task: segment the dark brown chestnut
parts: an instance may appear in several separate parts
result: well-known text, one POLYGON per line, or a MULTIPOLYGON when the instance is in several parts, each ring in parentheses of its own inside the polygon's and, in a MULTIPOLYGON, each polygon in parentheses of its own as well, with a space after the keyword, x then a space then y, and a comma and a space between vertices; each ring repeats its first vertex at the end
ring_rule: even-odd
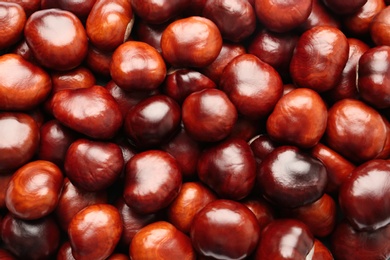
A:
POLYGON ((89 45, 87 55, 85 59, 85 61, 89 69, 93 71, 95 73, 104 77, 108 78, 110 75, 110 65, 112 58, 112 52, 104 51, 100 50, 94 46, 90 44, 89 45))
POLYGON ((65 10, 69 11, 75 14, 80 20, 84 22, 87 18, 92 9, 96 2, 96 0, 88 0, 84 1, 74 0, 58 0, 57 3, 59 8, 65 10))
POLYGON ((389 20, 390 12, 390 7, 387 6, 387 7, 382 10, 375 16, 371 22, 370 27, 370 34, 373 41, 377 46, 384 45, 390 45, 390 35, 389 30, 390 24, 388 20, 389 20))
POLYGON ((250 146, 257 162, 259 163, 270 153, 278 146, 276 143, 272 141, 268 135, 261 134, 256 136, 249 141, 250 146))
POLYGON ((56 257, 56 260, 75 260, 75 259, 72 254, 72 250, 69 241, 67 241, 63 243, 58 250, 56 257))
MULTIPOLYGON (((4 209, 6 208, 5 199, 7 188, 10 181, 13 175, 13 172, 9 173, 1 173, 0 176, 0 209, 4 209)), ((1 223, 1 216, 0 218, 0 225, 1 223)))
POLYGON ((349 0, 345 1, 331 0, 323 0, 323 1, 328 8, 334 12, 340 14, 344 15, 347 14, 351 14, 359 10, 367 1, 368 0, 349 0))
POLYGON ((24 9, 20 5, 15 3, 1 2, 0 5, 0 32, 2 36, 0 40, 0 50, 6 49, 16 43, 22 38, 24 26, 26 22, 26 15, 24 9))
POLYGON ((249 197, 241 201, 242 204, 249 208, 256 217, 258 221, 260 229, 261 233, 265 227, 274 220, 276 216, 275 215, 274 209, 272 207, 268 202, 261 198, 251 198, 249 197))
POLYGON ((329 11, 329 9, 325 6, 323 1, 321 0, 313 0, 313 3, 311 12, 309 16, 304 23, 301 24, 298 28, 299 30, 304 31, 311 29, 314 27, 319 26, 330 26, 338 28, 341 28, 341 23, 338 18, 337 16, 333 15, 333 13, 329 11))

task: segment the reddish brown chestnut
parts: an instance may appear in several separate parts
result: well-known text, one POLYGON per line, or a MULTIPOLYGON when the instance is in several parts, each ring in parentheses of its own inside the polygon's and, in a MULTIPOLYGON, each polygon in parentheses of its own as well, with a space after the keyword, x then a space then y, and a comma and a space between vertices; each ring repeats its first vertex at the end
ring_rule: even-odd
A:
POLYGON ((75 0, 58 0, 57 3, 59 8, 65 10, 69 11, 75 14, 80 20, 84 22, 88 16, 96 1, 97 0, 87 0, 83 1, 75 0))
POLYGON ((222 140, 230 134, 235 123, 236 123, 238 115, 235 107, 223 91, 216 89, 206 89, 190 94, 185 100, 182 106, 182 118, 185 129, 190 136, 196 140, 206 142, 213 142, 222 140))
POLYGON ((277 102, 281 98, 283 91, 283 83, 278 73, 273 67, 251 54, 243 54, 233 59, 225 68, 222 74, 219 86, 228 96, 240 114, 247 117, 255 119, 262 118, 270 114, 277 102))
POLYGON ((367 1, 368 0, 348 0, 344 1, 332 0, 323 0, 326 6, 336 13, 345 15, 346 14, 351 14, 359 10, 367 1))
POLYGON ((86 67, 81 66, 69 71, 55 72, 51 73, 52 87, 52 93, 55 93, 61 90, 69 89, 73 89, 86 88, 94 86, 96 82, 96 79, 93 73, 86 67))
POLYGON ((84 27, 78 18, 71 12, 58 9, 48 9, 34 12, 27 21, 25 27, 25 38, 36 60, 45 67, 56 70, 69 70, 79 66, 87 54, 88 42, 87 36, 84 27))
POLYGON ((259 225, 255 216, 247 207, 237 202, 229 200, 216 200, 206 205, 195 217, 191 226, 190 235, 195 250, 201 255, 208 257, 212 257, 215 259, 243 259, 249 256, 255 249, 260 237, 260 230, 259 225))
POLYGON ((136 36, 136 38, 140 41, 148 44, 155 48, 159 53, 162 53, 161 46, 161 40, 162 34, 165 29, 169 24, 170 23, 156 24, 150 24, 143 20, 139 21, 138 20, 135 28, 134 28, 136 36))
POLYGON ((182 182, 182 177, 179 166, 174 158, 169 154, 165 152, 156 150, 150 150, 134 155, 126 165, 125 174, 125 184, 123 196, 126 202, 126 204, 137 212, 143 214, 154 213, 168 206, 175 198, 178 194, 180 190, 182 182))
POLYGON ((110 75, 110 65, 112 58, 112 52, 103 51, 98 49, 92 45, 90 43, 85 61, 89 69, 90 69, 95 73, 104 77, 109 77, 110 75))
POLYGON ((23 113, 2 112, 0 115, 0 173, 9 170, 15 170, 29 161, 37 151, 40 138, 38 125, 32 117, 23 113))
POLYGON ((257 162, 259 163, 270 153, 277 147, 276 143, 272 141, 268 135, 257 135, 249 141, 250 146, 257 162))
POLYGON ((222 48, 222 36, 217 26, 210 20, 206 18, 195 16, 180 19, 173 22, 165 29, 162 35, 161 42, 162 53, 165 60, 173 66, 180 67, 203 67, 209 65, 216 59, 222 48))
POLYGON ((107 204, 98 204, 94 205, 91 205, 78 212, 73 218, 69 224, 68 233, 73 255, 76 259, 85 260, 90 259, 103 260, 112 254, 119 241, 123 228, 121 218, 119 212, 114 206, 107 204))
POLYGON ((197 172, 200 180, 206 184, 222 198, 237 200, 245 198, 251 191, 255 183, 256 173, 256 162, 250 146, 245 140, 236 138, 229 138, 229 139, 203 151, 198 161, 197 172))
POLYGON ((308 155, 296 147, 290 146, 281 146, 276 148, 268 155, 264 159, 259 166, 257 176, 257 180, 264 197, 276 205, 282 207, 293 208, 309 204, 317 200, 323 195, 327 180, 327 176, 326 169, 322 163, 316 159, 308 155))
POLYGON ((273 111, 267 119, 266 124, 267 132, 271 138, 277 141, 293 144, 303 148, 308 148, 312 147, 318 143, 325 132, 327 125, 327 107, 319 94, 311 89, 303 88, 298 88, 285 95, 277 102, 273 111))
MULTIPOLYGON (((0 208, 2 209, 6 208, 5 202, 5 198, 8 185, 13 175, 13 172, 9 173, 1 173, 0 176, 0 208)), ((0 225, 1 223, 1 216, 0 218, 0 225)))
POLYGON ((72 183, 76 186, 86 191, 101 191, 106 189, 114 183, 119 177, 124 166, 124 161, 122 151, 118 145, 113 143, 107 142, 94 141, 86 139, 79 139, 72 143, 67 151, 64 164, 65 173, 72 183))
POLYGON ((6 206, 10 212, 14 214, 16 217, 27 220, 31 220, 41 218, 53 212, 58 203, 63 185, 63 175, 60 169, 54 164, 48 161, 38 160, 26 164, 17 170, 13 175, 8 185, 5 197, 6 206))
POLYGON ((75 260, 75 259, 72 254, 72 250, 69 241, 67 241, 63 243, 58 250, 56 258, 56 260, 75 260))
POLYGON ((338 18, 339 17, 334 16, 324 4, 322 0, 313 0, 313 3, 311 12, 309 16, 304 23, 299 26, 300 31, 305 31, 317 26, 330 26, 338 28, 342 27, 341 26, 341 24, 338 18))
POLYGON ((256 217, 258 221, 261 233, 266 226, 274 220, 274 211, 270 204, 268 203, 264 200, 260 198, 248 198, 240 202, 242 203, 242 204, 249 208, 256 217))
POLYGON ((131 259, 157 259, 168 260, 173 259, 192 260, 196 260, 196 255, 192 246, 190 238, 176 228, 171 224, 165 221, 159 221, 148 225, 140 230, 134 237, 129 248, 129 255, 131 259))
POLYGON ((370 34, 373 41, 377 46, 384 45, 390 45, 390 33, 388 32, 390 27, 389 19, 390 13, 390 7, 387 6, 387 7, 382 10, 375 16, 371 22, 370 27, 370 34))
POLYGON ((15 3, 1 2, 0 5, 0 32, 2 36, 0 40, 0 51, 11 46, 21 39, 22 37, 24 26, 26 22, 26 15, 24 9, 20 5, 15 3))

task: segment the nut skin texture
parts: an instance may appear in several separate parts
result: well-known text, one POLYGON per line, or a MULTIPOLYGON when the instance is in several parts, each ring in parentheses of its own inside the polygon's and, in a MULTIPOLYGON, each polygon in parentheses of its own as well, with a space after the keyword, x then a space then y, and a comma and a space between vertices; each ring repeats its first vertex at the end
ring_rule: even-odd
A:
POLYGON ((209 203, 200 211, 196 215, 191 226, 190 235, 195 250, 201 255, 208 257, 212 257, 215 259, 243 259, 249 256, 255 249, 260 237, 260 230, 259 225, 255 216, 247 207, 236 201, 226 200, 219 199, 209 203))
POLYGON ((161 46, 161 40, 162 34, 165 29, 169 24, 170 23, 156 24, 150 24, 146 22, 143 20, 137 20, 137 23, 135 28, 134 29, 136 37, 139 41, 144 42, 150 45, 156 49, 160 54, 162 53, 161 46))
POLYGON ((251 5, 247 0, 207 0, 204 5, 202 15, 206 18, 210 19, 216 24, 220 31, 223 38, 226 40, 233 42, 238 42, 242 41, 248 37, 253 33, 256 28, 256 15, 254 9, 251 5))
POLYGON ((57 120, 66 126, 74 130, 93 138, 100 139, 108 139, 114 136, 122 125, 123 119, 119 106, 115 100, 105 88, 98 86, 94 86, 89 88, 72 90, 64 90, 57 93, 53 96, 52 105, 53 114, 57 120))
POLYGON ((249 197, 240 202, 242 203, 242 204, 249 208, 256 217, 258 221, 261 233, 266 226, 274 220, 274 211, 270 204, 261 198, 253 198, 249 197))
POLYGON ((375 160, 371 160, 355 168, 350 177, 343 184, 340 189, 339 198, 340 206, 344 215, 355 229, 360 230, 369 231, 376 230, 390 224, 390 205, 387 200, 390 193, 390 161, 377 159, 375 160))
POLYGON ((120 239, 123 228, 121 218, 119 212, 114 206, 107 204, 94 204, 96 205, 91 205, 78 212, 72 219, 69 225, 68 231, 69 239, 72 249, 72 253, 76 260, 77 259, 83 260, 90 259, 103 260, 110 256, 113 252, 120 239), (95 241, 92 244, 91 241, 95 241))
POLYGON ((389 77, 390 69, 390 46, 379 46, 370 49, 365 52, 361 57, 359 61, 358 76, 358 87, 359 93, 362 99, 369 104, 379 109, 390 108, 390 102, 389 98, 390 92, 390 75, 389 77))
POLYGON ((26 220, 33 220, 46 216, 55 210, 59 200, 63 185, 63 175, 60 169, 54 164, 48 161, 38 160, 26 164, 17 170, 13 175, 8 185, 5 197, 6 206, 10 212, 14 214, 17 217, 26 220))
POLYGON ((293 208, 309 204, 317 200, 323 195, 327 180, 327 176, 326 169, 321 162, 305 153, 298 148, 293 146, 279 146, 272 151, 261 163, 258 168, 257 177, 258 184, 262 191, 265 198, 276 205, 287 208, 293 208))
POLYGON ((19 4, 5 2, 1 2, 0 5, 0 32, 2 36, 0 40, 0 50, 7 48, 18 42, 22 37, 24 26, 26 22, 26 15, 24 10, 19 4))
POLYGON ((257 260, 286 259, 306 259, 306 257, 312 249, 314 242, 314 238, 307 226, 298 220, 288 219, 279 219, 272 222, 263 230, 259 244, 256 252, 255 259, 257 260))
POLYGON ((164 60, 173 66, 180 67, 203 67, 209 65, 216 59, 222 48, 222 36, 217 26, 210 20, 206 18, 195 16, 180 19, 173 22, 167 26, 162 35, 161 42, 162 53, 164 60))
POLYGON ((36 60, 43 66, 50 69, 61 70, 69 70, 79 66, 87 54, 88 44, 87 36, 84 28, 81 22, 73 13, 58 9, 48 9, 46 10, 40 10, 32 14, 29 18, 26 23, 24 32, 27 43, 31 49, 36 60), (57 33, 61 30, 61 34, 57 33))
POLYGON ((109 142, 94 141, 87 139, 79 139, 72 143, 67 151, 64 164, 64 169, 67 176, 74 185, 86 191, 94 192, 104 190, 111 186, 119 177, 124 166, 124 160, 121 148, 116 144, 109 142))
POLYGON ((41 0, 5 0, 1 2, 9 2, 13 3, 18 4, 23 8, 25 12, 27 17, 29 17, 32 13, 36 11, 40 8, 41 0))
POLYGON ((88 16, 91 11, 91 10, 96 2, 96 0, 88 0, 84 1, 74 0, 58 0, 57 3, 59 8, 65 10, 69 11, 76 15, 80 20, 84 22, 88 16))
POLYGON ((89 44, 87 55, 85 59, 85 61, 89 69, 93 71, 95 73, 103 76, 104 77, 110 77, 110 65, 112 58, 112 52, 100 50, 91 44, 89 44))
POLYGON ((140 230, 134 237, 129 248, 129 255, 131 259, 155 259, 168 260, 173 259, 194 260, 196 259, 196 255, 192 246, 190 238, 176 228, 168 222, 164 221, 158 221, 148 225, 140 230))
POLYGON ((368 232, 355 230, 346 220, 338 224, 331 238, 331 250, 335 258, 335 259, 356 260, 387 260, 390 256, 390 246, 388 242, 390 238, 390 225, 388 225, 383 228, 373 231, 368 232))
POLYGON ((88 16, 86 23, 86 33, 90 42, 99 49, 105 51, 113 51, 120 45, 127 40, 131 32, 134 21, 133 18, 133 14, 130 1, 122 0, 107 1, 101 0, 97 0, 93 6, 88 16))
POLYGON ((255 0, 255 9, 258 20, 267 28, 272 31, 280 33, 288 32, 297 27, 301 24, 309 17, 312 7, 312 0, 303 0, 298 2, 289 0, 288 1, 272 0, 255 0))
POLYGON ((335 16, 332 12, 330 12, 328 8, 326 8, 322 0, 313 0, 313 3, 311 12, 309 16, 304 23, 299 26, 298 29, 302 31, 305 31, 317 26, 329 26, 339 28, 341 28, 341 22, 335 16))
MULTIPOLYGON (((13 172, 9 172, 11 173, 1 173, 0 176, 0 209, 4 209, 6 208, 5 201, 5 197, 8 185, 13 175, 13 172)), ((0 226, 1 224, 1 216, 0 218, 0 226)))
POLYGON ((296 85, 300 87, 309 88, 319 92, 323 92, 331 89, 339 82, 341 74, 348 59, 349 49, 348 40, 342 31, 334 27, 326 26, 317 26, 303 33, 299 39, 290 64, 290 71, 292 79, 296 85))
POLYGON ((2 112, 0 115, 0 172, 14 170, 20 167, 32 159, 38 148, 40 137, 39 129, 35 120, 30 116, 28 114, 16 112, 2 112))
POLYGON ((126 91, 139 90, 155 90, 161 85, 165 78, 166 74, 166 66, 162 57, 156 49, 146 43, 135 41, 129 41, 122 44, 114 51, 110 68, 111 76, 115 83, 126 91))
POLYGON ((49 74, 39 67, 25 60, 21 56, 14 54, 5 54, 0 57, 0 110, 12 110, 25 111, 36 107, 44 101, 50 93, 52 86, 49 74))
POLYGON ((295 145, 304 148, 308 148, 312 147, 318 143, 324 134, 327 126, 327 120, 328 114, 326 105, 319 94, 311 89, 303 88, 298 88, 283 96, 276 104, 273 111, 267 119, 266 124, 267 132, 272 139, 279 142, 283 142, 295 145))
POLYGON ((133 144, 138 148, 145 149, 158 146, 167 141, 176 133, 180 126, 181 113, 180 106, 172 99, 164 95, 156 95, 145 99, 136 105, 128 112, 124 121, 124 130, 126 135, 133 144))
POLYGON ((375 110, 371 107, 360 101, 351 99, 344 99, 334 104, 328 111, 328 121, 325 138, 329 147, 337 152, 353 163, 364 162, 381 156, 382 152, 387 145, 388 128, 384 118, 375 110))
POLYGON ((123 195, 127 205, 138 213, 145 214, 155 213, 160 210, 168 206, 176 197, 179 193, 182 183, 182 176, 179 166, 174 158, 169 154, 165 152, 157 150, 149 150, 137 154, 132 157, 126 165, 125 172, 125 185, 123 195))
POLYGON ((229 139, 203 151, 198 161, 197 171, 199 179, 219 195, 219 197, 228 199, 237 200, 245 198, 251 191, 254 186, 256 177, 256 162, 254 156, 250 147, 245 140, 236 138, 229 138, 229 139))
POLYGON ((390 33, 388 32, 390 27, 390 23, 388 22, 390 14, 390 7, 387 6, 387 7, 382 10, 375 16, 371 22, 370 27, 370 34, 373 41, 377 46, 384 45, 390 45, 390 33))
POLYGON ((88 192, 74 186, 67 177, 64 180, 64 184, 55 212, 56 219, 58 223, 62 230, 67 231, 70 222, 75 214, 76 214, 84 208, 88 206, 96 204, 107 203, 107 191, 95 192, 88 192))
POLYGON ((70 244, 69 241, 67 241, 63 243, 58 250, 56 258, 56 260, 75 260, 75 259, 72 254, 72 249, 70 244))
POLYGON ((338 14, 346 15, 347 14, 351 14, 359 10, 367 1, 368 0, 349 0, 345 1, 329 0, 323 0, 324 4, 332 11, 338 14))
POLYGON ((227 137, 231 132, 235 123, 236 123, 238 116, 236 108, 223 91, 216 89, 206 89, 191 94, 184 100, 182 107, 182 119, 185 129, 189 135, 197 141, 206 142, 214 142, 219 141, 227 137))
POLYGON ((167 210, 167 215, 169 222, 181 231, 185 233, 189 233, 193 220, 197 213, 204 207, 209 203, 217 199, 216 195, 208 188, 200 182, 184 182, 180 191, 180 192, 173 202, 170 205, 167 210))
POLYGON ((1 230, 1 238, 7 249, 19 259, 33 260, 50 259, 55 254, 60 242, 60 231, 55 221, 52 217, 45 217, 30 221, 22 220, 9 213, 2 219, 1 230))
POLYGON ((312 252, 313 250, 313 258, 311 259, 326 260, 334 260, 334 258, 331 252, 328 248, 328 247, 323 244, 320 240, 316 239, 315 238, 312 252))
POLYGON ((281 98, 283 91, 283 82, 277 71, 270 65, 262 61, 254 55, 250 54, 243 54, 233 59, 224 69, 219 86, 228 96, 240 114, 249 118, 256 119, 263 118, 270 114, 277 102, 281 98))
POLYGON ((59 90, 86 88, 94 86, 96 82, 96 79, 94 75, 87 67, 80 66, 72 70, 63 72, 59 71, 53 72, 51 73, 52 87, 52 94, 61 91, 59 90))
POLYGON ((278 146, 277 144, 270 139, 268 135, 261 134, 256 136, 249 141, 250 146, 257 162, 257 163, 261 163, 262 160, 278 146))

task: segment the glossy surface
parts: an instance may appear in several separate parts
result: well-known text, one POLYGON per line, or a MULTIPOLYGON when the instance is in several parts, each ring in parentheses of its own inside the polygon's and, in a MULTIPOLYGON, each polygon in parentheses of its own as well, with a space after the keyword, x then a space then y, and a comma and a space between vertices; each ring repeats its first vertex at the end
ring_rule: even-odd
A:
POLYGON ((54 256, 59 245, 60 239, 60 231, 54 219, 50 217, 46 217, 31 221, 26 221, 15 217, 9 213, 3 218, 1 226, 1 238, 5 245, 5 247, 19 259, 50 259, 50 257, 54 256))
POLYGON ((179 128, 181 113, 179 105, 172 99, 164 95, 156 95, 145 99, 136 105, 128 112, 124 121, 124 130, 126 135, 133 144, 137 147, 143 149, 155 147, 169 140, 179 128))
POLYGON ((112 254, 119 241, 123 228, 119 212, 114 206, 107 204, 95 204, 87 207, 77 213, 69 224, 68 233, 73 255, 77 260, 90 259, 103 260, 112 254), (92 244, 91 241, 95 241, 92 244))
POLYGON ((122 153, 122 151, 118 145, 110 142, 106 142, 94 141, 86 139, 78 139, 70 145, 67 151, 64 164, 64 169, 67 176, 74 185, 86 191, 101 191, 106 189, 112 185, 119 177, 124 166, 124 159, 122 153))
POLYGON ((267 133, 273 140, 281 142, 293 144, 303 148, 311 148, 319 142, 326 130, 328 114, 326 105, 319 94, 312 90, 305 88, 298 88, 285 95, 277 102, 273 111, 267 119, 266 124, 267 133))
POLYGON ((60 70, 68 70, 76 67, 81 64, 87 53, 88 43, 86 32, 81 22, 73 13, 58 9, 49 9, 45 10, 40 10, 31 15, 27 21, 25 27, 25 38, 34 55, 35 59, 43 66, 51 69, 60 70), (61 34, 57 33, 61 30, 61 34))
POLYGON ((69 241, 67 241, 63 243, 59 248, 56 256, 56 260, 75 260, 75 259, 72 254, 72 250, 69 241))
POLYGON ((318 92, 322 92, 333 88, 338 82, 344 67, 348 59, 349 45, 346 36, 338 28, 327 26, 317 26, 303 33, 299 39, 293 56, 290 65, 290 71, 292 79, 297 86, 313 89, 318 92))
POLYGON ((193 93, 186 98, 182 106, 182 120, 187 133, 196 140, 206 142, 213 142, 222 140, 230 134, 235 123, 236 123, 238 115, 236 109, 225 93, 217 89, 206 89, 204 90, 193 93))
POLYGON ((83 0, 85 1, 77 0, 58 0, 60 1, 56 1, 60 9, 66 10, 71 12, 75 14, 81 21, 85 21, 91 11, 91 10, 96 2, 96 0, 83 0))
POLYGON ((299 30, 305 31, 317 26, 330 26, 340 28, 341 24, 337 16, 327 8, 322 0, 313 0, 313 3, 311 12, 309 16, 304 23, 299 26, 299 30))
MULTIPOLYGON (((2 173, 0 176, 0 207, 1 209, 5 209, 6 208, 5 201, 5 197, 8 185, 13 175, 13 172, 9 173, 2 173)), ((0 218, 0 225, 1 223, 1 216, 0 218)))
POLYGON ((323 0, 326 6, 336 13, 345 15, 346 14, 351 14, 359 10, 367 1, 368 0, 349 0, 345 1, 331 0, 323 0))
POLYGON ((161 42, 162 54, 165 60, 173 66, 180 67, 203 67, 212 63, 217 57, 222 47, 222 37, 217 26, 210 20, 206 18, 194 16, 177 20, 168 25, 162 35, 161 42))
POLYGON ((279 99, 281 98, 283 90, 283 82, 276 70, 268 64, 262 61, 254 55, 250 54, 243 54, 233 59, 225 68, 222 74, 220 83, 219 84, 220 89, 224 91, 235 106, 239 113, 247 117, 255 119, 262 118, 270 114, 279 99))
POLYGON ((306 154, 296 147, 290 146, 280 146, 272 151, 262 162, 259 166, 257 174, 257 180, 258 184, 262 190, 263 196, 270 201, 278 206, 292 208, 309 204, 320 198, 323 194, 327 181, 327 176, 326 169, 322 163, 306 154))
POLYGON ((131 259, 158 259, 167 260, 172 259, 195 260, 196 256, 189 237, 177 229, 171 224, 165 221, 159 221, 148 225, 142 229, 135 235, 129 248, 129 255, 131 259))
POLYGON ((68 90, 64 90, 57 93, 53 96, 52 105, 53 115, 62 123, 70 128, 93 138, 106 139, 112 138, 121 127, 123 118, 118 105, 113 97, 109 93, 107 90, 99 86, 94 86, 86 89, 68 90))
POLYGON ((273 207, 267 202, 261 198, 253 198, 249 197, 240 202, 250 209, 255 216, 258 222, 260 229, 261 233, 265 227, 274 220, 275 214, 273 207))
POLYGON ((86 55, 85 61, 89 69, 90 69, 95 73, 101 75, 105 77, 109 77, 110 75, 110 65, 112 57, 112 52, 99 50, 99 49, 90 44, 88 48, 87 57, 86 55))
POLYGON ((207 185, 222 198, 237 200, 243 199, 245 197, 250 193, 255 183, 256 173, 256 162, 252 151, 246 141, 242 139, 231 138, 203 151, 198 161, 197 171, 199 179, 207 185))
POLYGON ((73 89, 86 88, 91 87, 95 85, 96 81, 95 75, 86 67, 81 66, 72 70, 63 72, 51 72, 52 88, 52 93, 55 93, 61 90, 69 89, 73 89))
POLYGON ((126 91, 137 90, 153 90, 158 88, 165 78, 166 72, 166 66, 163 59, 156 49, 146 43, 133 41, 129 41, 119 46, 115 51, 114 51, 110 68, 110 73, 115 83, 126 91))
POLYGON ((21 56, 14 54, 5 54, 0 57, 0 110, 28 110, 37 106, 43 102, 49 94, 51 89, 50 75, 41 68, 25 60, 21 56))
POLYGON ((8 112, 2 112, 0 115, 0 172, 16 169, 28 162, 35 154, 38 148, 40 138, 38 125, 32 117, 24 113, 8 112))
POLYGON ((190 235, 195 250, 201 255, 208 257, 212 257, 215 259, 243 259, 249 256, 255 249, 260 237, 260 230, 259 225, 255 216, 247 207, 237 202, 229 200, 216 200, 206 205, 195 217, 191 226, 190 235))
POLYGON ((124 0, 117 0, 111 1, 97 0, 89 13, 85 28, 89 41, 100 50, 109 51, 113 51, 121 44, 127 40, 131 32, 134 22, 133 14, 130 1, 124 0))
POLYGON ((2 2, 10 2, 18 4, 23 8, 28 18, 33 12, 34 12, 38 10, 40 7, 41 0, 6 0, 2 2))
POLYGON ((373 41, 377 46, 384 45, 390 45, 390 32, 389 34, 390 23, 388 22, 390 15, 390 7, 387 6, 387 7, 380 11, 374 18, 371 22, 370 29, 370 34, 373 41))
POLYGON ((26 20, 26 15, 24 9, 19 5, 14 3, 0 2, 0 32, 2 36, 0 40, 0 50, 11 46, 15 43, 22 38, 23 31, 26 20))
POLYGON ((340 206, 345 216, 350 222, 353 227, 359 230, 375 230, 384 227, 390 223, 390 204, 387 199, 390 195, 390 162, 383 160, 371 160, 355 168, 351 175, 340 188, 339 199, 340 206))
POLYGON ((252 138, 249 142, 250 146, 257 162, 259 163, 270 153, 275 149, 278 145, 269 138, 269 136, 265 135, 259 135, 252 138))
POLYGON ((161 45, 161 40, 162 34, 166 27, 168 26, 169 22, 161 24, 150 24, 143 20, 139 20, 141 21, 138 21, 134 30, 136 37, 139 41, 144 42, 152 46, 153 47, 160 53, 162 52, 161 45))
POLYGON ((150 213, 154 213, 168 206, 175 198, 178 194, 180 190, 182 182, 182 176, 179 166, 174 158, 169 154, 165 152, 156 150, 148 150, 148 151, 137 154, 130 159, 126 166, 125 173, 125 185, 123 195, 127 205, 139 213, 145 214, 150 213))

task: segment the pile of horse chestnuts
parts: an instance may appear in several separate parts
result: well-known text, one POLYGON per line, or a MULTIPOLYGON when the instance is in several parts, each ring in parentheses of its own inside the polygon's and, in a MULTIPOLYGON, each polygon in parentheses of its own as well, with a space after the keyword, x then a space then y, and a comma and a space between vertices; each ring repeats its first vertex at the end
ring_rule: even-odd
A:
POLYGON ((19 0, 4 0, 0 5, 0 259, 117 260, 141 260, 242 259, 265 260, 289 259, 304 260, 389 260, 390 253, 390 0, 384 0, 19 0))

